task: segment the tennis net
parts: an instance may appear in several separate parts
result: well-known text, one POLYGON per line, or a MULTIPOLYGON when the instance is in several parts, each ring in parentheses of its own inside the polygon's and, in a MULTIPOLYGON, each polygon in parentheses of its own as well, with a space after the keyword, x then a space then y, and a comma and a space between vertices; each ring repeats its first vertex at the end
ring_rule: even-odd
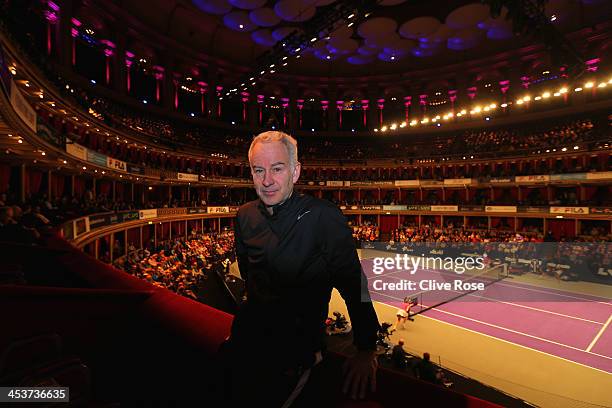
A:
POLYGON ((421 279, 418 287, 427 289, 408 295, 413 306, 411 310, 414 315, 419 314, 440 306, 447 303, 464 297, 470 295, 470 300, 479 301, 486 298, 486 288, 495 283, 507 278, 509 276, 508 265, 504 263, 488 266, 481 271, 476 272, 472 271, 459 275, 454 272, 441 270, 431 271, 427 271, 429 275, 427 279, 421 279))

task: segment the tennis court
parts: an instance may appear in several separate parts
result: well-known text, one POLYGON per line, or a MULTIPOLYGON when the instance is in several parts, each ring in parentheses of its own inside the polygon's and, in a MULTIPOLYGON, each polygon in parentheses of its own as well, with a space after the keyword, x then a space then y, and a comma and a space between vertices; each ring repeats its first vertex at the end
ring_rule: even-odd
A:
MULTIPOLYGON (((412 290, 377 290, 370 284, 370 290, 373 300, 399 308, 405 296, 417 297, 419 303, 411 310, 415 313, 422 313, 428 317, 475 332, 509 342, 612 374, 612 303, 610 299, 537 286, 514 281, 512 277, 500 280, 495 276, 471 277, 472 282, 481 281, 487 285, 484 290, 467 293, 453 289, 445 291, 423 291, 417 287, 412 290)), ((405 270, 386 270, 384 274, 372 274, 371 259, 362 260, 369 283, 378 280, 389 283, 415 280, 415 276, 426 274, 426 280, 438 282, 450 282, 457 276, 452 272, 440 270, 417 271, 414 275, 405 270)))

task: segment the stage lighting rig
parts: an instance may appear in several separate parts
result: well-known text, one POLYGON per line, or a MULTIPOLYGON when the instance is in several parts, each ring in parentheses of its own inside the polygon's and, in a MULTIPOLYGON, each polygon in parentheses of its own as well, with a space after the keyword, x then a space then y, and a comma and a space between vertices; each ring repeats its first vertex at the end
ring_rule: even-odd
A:
POLYGON ((381 0, 341 0, 327 6, 320 7, 315 16, 305 24, 300 27, 296 27, 294 31, 278 42, 270 49, 257 58, 254 68, 249 72, 245 74, 233 85, 226 87, 228 91, 224 94, 228 97, 236 96, 256 85, 258 80, 266 75, 274 73, 301 57, 303 51, 318 41, 328 38, 331 33, 344 25, 351 26, 357 25, 369 16, 381 0))
POLYGON ((545 13, 545 7, 549 0, 480 0, 485 4, 490 5, 490 12, 492 17, 499 17, 502 13, 503 8, 507 9, 506 19, 512 22, 514 32, 518 35, 533 35, 542 41, 550 53, 555 65, 567 65, 570 70, 579 70, 584 67, 585 60, 575 48, 571 42, 560 32, 553 23, 557 19, 547 17, 545 13))

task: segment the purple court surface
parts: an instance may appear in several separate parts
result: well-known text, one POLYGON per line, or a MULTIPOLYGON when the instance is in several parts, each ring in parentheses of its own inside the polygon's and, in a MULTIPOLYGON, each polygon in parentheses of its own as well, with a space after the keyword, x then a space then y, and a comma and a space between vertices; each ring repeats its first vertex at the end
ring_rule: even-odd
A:
MULTIPOLYGON (((478 290, 423 312, 426 316, 476 332, 487 335, 606 372, 612 373, 612 301, 609 299, 516 282, 510 277, 491 284, 483 290, 478 290)), ((452 287, 447 291, 424 291, 418 287, 421 280, 452 283, 457 276, 453 272, 441 271, 417 271, 414 275, 404 270, 388 270, 379 275, 372 273, 371 260, 362 261, 373 300, 398 307, 405 296, 417 297, 419 303, 411 311, 416 312, 463 294, 452 287), (414 290, 381 288, 382 283, 394 283, 414 281, 414 290)), ((470 281, 491 283, 492 278, 476 277, 470 281)))

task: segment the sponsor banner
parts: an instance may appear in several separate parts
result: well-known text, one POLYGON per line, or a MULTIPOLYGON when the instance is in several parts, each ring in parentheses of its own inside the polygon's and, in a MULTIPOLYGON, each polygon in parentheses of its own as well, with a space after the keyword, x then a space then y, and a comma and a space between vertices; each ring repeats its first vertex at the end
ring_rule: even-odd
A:
POLYGON ((398 187, 418 187, 420 184, 419 180, 395 180, 394 185, 398 187))
POLYGON ((240 207, 238 206, 231 206, 230 209, 230 213, 237 213, 240 207))
POLYGON ((64 144, 61 135, 57 132, 56 132, 44 123, 39 120, 37 124, 37 131, 36 129, 37 136, 50 143, 56 146, 63 147, 64 144))
POLYGON ((488 181, 489 183, 494 184, 503 184, 512 183, 515 181, 514 177, 505 177, 501 178, 491 178, 488 180, 483 180, 486 182, 488 181))
POLYGON ((107 164, 106 162, 107 167, 118 171, 127 172, 127 163, 123 161, 109 157, 107 157, 107 164))
POLYGON ((373 185, 378 186, 394 186, 394 182, 392 181, 375 181, 374 180, 373 185))
POLYGON ((119 214, 113 214, 109 215, 109 223, 111 224, 115 224, 121 222, 122 222, 122 218, 120 218, 119 214))
POLYGON ((95 164, 101 166, 106 166, 107 162, 107 156, 99 153, 95 151, 88 149, 87 150, 87 161, 95 164))
POLYGON ((382 210, 382 206, 378 205, 363 205, 365 206, 361 206, 361 210, 382 210))
POLYGON ((319 181, 318 184, 320 186, 325 186, 325 182, 321 181, 319 181))
POLYGON ((407 206, 405 205, 383 205, 382 208, 383 211, 403 211, 407 210, 407 206))
POLYGON ((137 220, 139 219, 139 215, 138 211, 131 211, 127 212, 123 212, 118 214, 121 221, 122 222, 126 221, 137 220))
POLYGON ((185 208, 159 208, 161 209, 157 209, 157 215, 160 216, 178 215, 187 214, 187 209, 185 208))
POLYGON ((347 208, 347 207, 343 205, 339 207, 341 210, 346 210, 347 208))
POLYGON ((182 173, 178 172, 177 175, 178 180, 185 181, 194 182, 198 182, 199 180, 199 176, 195 174, 182 173))
POLYGON ((420 185, 424 187, 433 186, 443 186, 444 184, 444 182, 443 181, 433 180, 420 180, 420 185))
POLYGON ((374 185, 373 182, 369 181, 351 181, 350 184, 350 186, 360 187, 365 186, 372 186, 374 185))
POLYGON ((408 211, 431 211, 431 206, 427 205, 408 205, 407 208, 408 211))
POLYGON ((445 184, 443 185, 460 185, 458 186, 467 185, 471 185, 472 183, 472 179, 468 178, 459 178, 455 179, 444 179, 443 183, 445 184))
POLYGON ((478 212, 483 212, 484 210, 484 206, 474 205, 463 205, 459 207, 460 212, 461 211, 478 212))
POLYGON ((192 208, 187 208, 187 213, 190 214, 202 214, 207 213, 207 209, 206 208, 198 207, 190 207, 192 208))
POLYGON ((548 213, 548 207, 539 207, 529 206, 526 206, 522 207, 518 207, 518 212, 525 213, 548 213))
POLYGON ((550 213, 553 214, 589 214, 589 208, 587 207, 564 207, 552 206, 554 207, 550 207, 550 213))
POLYGON ((515 206, 486 206, 485 208, 485 212, 502 213, 516 213, 517 211, 517 207, 515 206))
POLYGON ((338 187, 342 187, 344 184, 344 182, 342 181, 327 181, 326 184, 328 186, 338 187))
POLYGON ((307 184, 311 186, 314 186, 315 182, 314 184, 314 181, 308 181, 308 183, 307 184))
POLYGON ((344 182, 344 186, 349 187, 351 186, 351 181, 344 181, 343 184, 344 182))
POLYGON ((128 172, 134 174, 138 174, 142 175, 145 174, 145 170, 143 167, 130 164, 128 164, 127 167, 128 172))
POLYGON ((230 212, 230 208, 227 206, 213 207, 209 206, 208 208, 207 206, 207 212, 210 213, 228 213, 230 212))
POLYGON ((157 209, 146 209, 144 210, 139 210, 139 219, 147 219, 156 218, 157 216, 157 209))
POLYGON ((107 214, 100 214, 96 215, 93 215, 89 216, 89 220, 90 230, 96 229, 105 226, 110 225, 109 215, 107 214))
POLYGON ((548 175, 531 175, 527 176, 516 176, 514 180, 518 183, 535 183, 546 182, 550 180, 550 176, 548 175))
POLYGON ((608 171, 609 172, 597 172, 587 173, 586 175, 586 179, 589 180, 605 180, 612 179, 612 172, 608 171))
POLYGON ((454 205, 432 205, 430 211, 434 212, 457 212, 458 210, 458 206, 454 205))
POLYGON ((32 108, 16 85, 14 81, 11 80, 11 84, 10 101, 12 106, 15 111, 22 120, 32 131, 37 132, 37 116, 35 110, 32 108))
POLYGON ((582 180, 586 180, 587 176, 587 173, 574 173, 570 174, 559 174, 551 175, 550 178, 551 181, 561 181, 582 180))
POLYGON ((76 143, 68 142, 66 145, 66 152, 71 155, 75 157, 84 161, 87 161, 87 149, 83 146, 80 145, 76 143))
POLYGON ((612 208, 608 207, 590 207, 589 210, 590 214, 601 214, 612 215, 612 208))

